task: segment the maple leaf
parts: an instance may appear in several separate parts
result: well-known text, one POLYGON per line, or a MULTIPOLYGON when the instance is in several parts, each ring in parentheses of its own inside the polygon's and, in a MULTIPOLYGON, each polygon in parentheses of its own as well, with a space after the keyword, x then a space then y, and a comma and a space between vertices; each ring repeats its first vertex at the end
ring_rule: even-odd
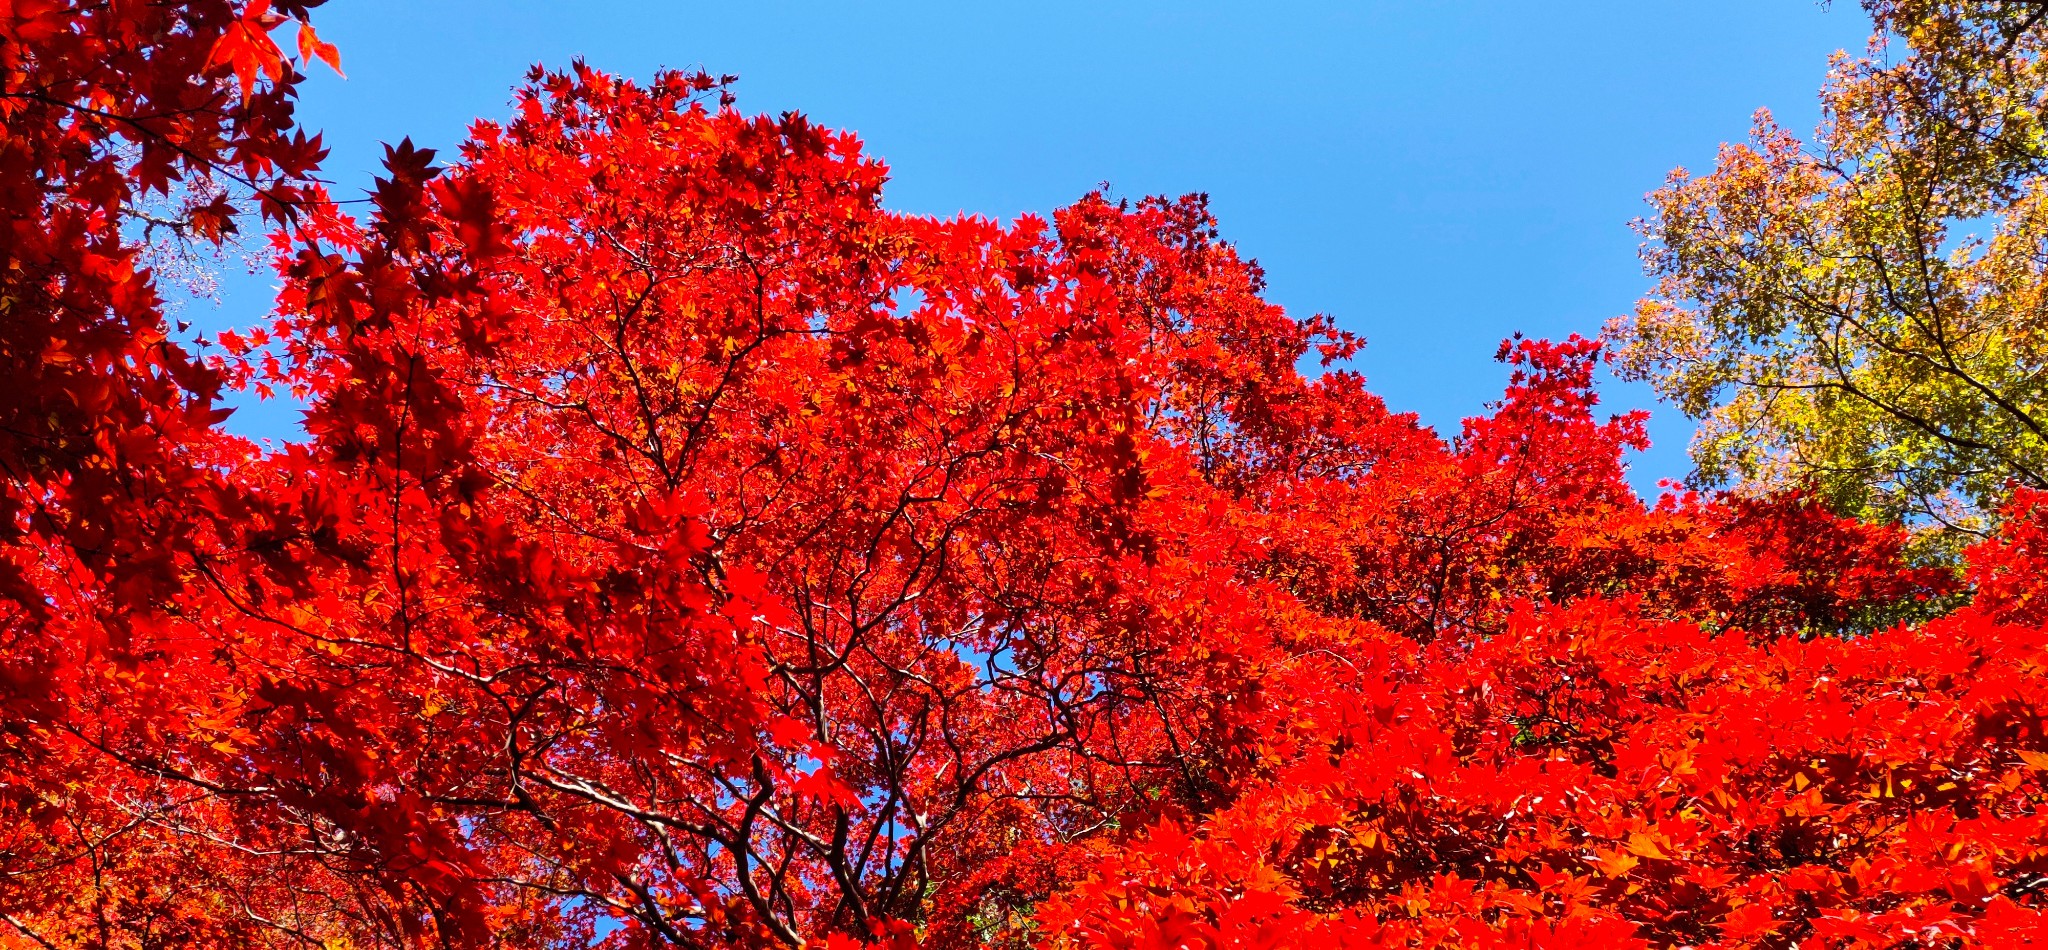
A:
POLYGON ((310 63, 316 58, 324 62, 339 76, 346 78, 341 68, 339 52, 334 44, 320 40, 310 22, 300 21, 297 31, 297 47, 302 63, 310 63))
POLYGON ((205 63, 207 67, 227 65, 238 79, 242 100, 249 99, 259 75, 278 83, 286 77, 286 65, 283 52, 269 34, 284 19, 270 11, 270 0, 250 0, 240 15, 215 41, 205 63))

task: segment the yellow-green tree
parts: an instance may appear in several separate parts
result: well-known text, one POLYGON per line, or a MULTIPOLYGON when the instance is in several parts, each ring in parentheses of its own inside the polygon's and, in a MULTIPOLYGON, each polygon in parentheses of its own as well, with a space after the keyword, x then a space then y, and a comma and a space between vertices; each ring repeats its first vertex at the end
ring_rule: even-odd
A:
POLYGON ((1650 198, 1655 211, 1643 222, 1646 268, 1658 283, 1633 313, 1608 328, 1622 374, 1648 380, 1701 425, 1693 446, 1697 480, 1707 486, 1801 487, 1820 492, 1845 511, 1918 523, 1942 531, 1981 532, 1999 499, 2013 483, 2048 488, 2048 314, 2044 314, 2044 268, 2048 268, 2048 61, 2048 3, 1938 0, 1864 0, 1876 30, 1865 56, 1837 55, 1822 93, 1823 119, 1811 142, 1802 142, 1760 111, 1749 143, 1724 146, 1711 173, 1694 178, 1681 168, 1650 198))

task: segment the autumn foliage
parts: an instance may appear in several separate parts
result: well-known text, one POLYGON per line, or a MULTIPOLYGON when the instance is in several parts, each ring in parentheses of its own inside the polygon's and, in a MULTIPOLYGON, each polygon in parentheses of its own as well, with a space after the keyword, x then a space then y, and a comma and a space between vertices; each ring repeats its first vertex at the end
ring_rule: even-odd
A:
POLYGON ((1645 445, 1642 414, 1598 415, 1594 342, 1509 340, 1504 397, 1448 440, 1387 407, 1341 364, 1362 341, 1264 301, 1259 270, 1222 241, 1202 200, 1085 198, 1047 218, 929 220, 881 208, 886 170, 850 134, 734 110, 725 79, 670 72, 638 85, 583 67, 532 74, 507 120, 478 122, 457 157, 397 144, 367 206, 335 204, 310 177, 320 146, 291 125, 290 97, 308 59, 336 57, 304 24, 296 57, 271 38, 304 4, 2 3, 0 308, 0 947, 322 946, 579 947, 2014 947, 2048 929, 2047 499, 2023 492, 1962 572, 1910 562, 1902 529, 1841 518, 1805 495, 1637 499, 1622 454, 1645 445), (249 205, 269 219, 282 291, 272 323, 193 347, 176 341, 132 237, 141 198, 193 193, 179 226, 217 241, 249 205), (223 429, 225 389, 292 393, 308 405, 303 440, 265 448, 223 429))

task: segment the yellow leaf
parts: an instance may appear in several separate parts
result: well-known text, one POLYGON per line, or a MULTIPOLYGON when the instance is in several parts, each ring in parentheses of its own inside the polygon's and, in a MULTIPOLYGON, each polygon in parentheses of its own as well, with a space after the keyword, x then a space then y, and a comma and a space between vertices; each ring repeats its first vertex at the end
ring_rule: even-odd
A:
POLYGON ((1648 835, 1640 832, 1635 832, 1630 835, 1625 847, 1630 852, 1638 856, 1659 860, 1669 860, 1669 856, 1662 850, 1657 841, 1648 835))

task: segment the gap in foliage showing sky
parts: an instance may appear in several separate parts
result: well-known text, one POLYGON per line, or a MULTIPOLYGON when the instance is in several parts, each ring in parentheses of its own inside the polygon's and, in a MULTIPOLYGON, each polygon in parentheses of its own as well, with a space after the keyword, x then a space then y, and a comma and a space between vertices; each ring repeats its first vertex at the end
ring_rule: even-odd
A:
MULTIPOLYGON (((1208 192, 1226 237, 1267 269, 1270 299, 1298 313, 1325 312, 1369 341, 1356 366, 1395 410, 1414 411, 1445 436, 1500 393, 1506 371, 1491 359, 1502 337, 1593 334, 1646 289, 1629 223, 1672 166, 1706 169, 1719 143, 1745 137, 1753 110, 1768 106, 1792 129, 1810 130, 1829 53, 1862 50, 1868 23, 1855 3, 1802 0, 1579 0, 1549 5, 1504 2, 908 4, 339 0, 318 9, 321 36, 341 46, 346 80, 315 68, 300 114, 335 149, 326 166, 339 198, 359 197, 379 165, 381 143, 406 137, 449 154, 474 118, 506 116, 511 90, 534 62, 560 68, 579 55, 605 71, 643 79, 664 66, 738 74, 738 107, 748 112, 801 111, 822 124, 854 130, 893 169, 884 204, 898 211, 947 216, 1045 214, 1104 184, 1119 196, 1208 192)), ((1604 384, 1607 408, 1653 407, 1653 450, 1633 460, 1633 483, 1647 495, 1685 472, 1689 424, 1640 385, 1604 384)), ((258 324, 269 307, 267 275, 227 280, 220 307, 195 302, 184 314, 207 329, 258 324)), ((284 438, 296 432, 297 406, 281 401, 243 407, 231 426, 251 435, 284 438)))

